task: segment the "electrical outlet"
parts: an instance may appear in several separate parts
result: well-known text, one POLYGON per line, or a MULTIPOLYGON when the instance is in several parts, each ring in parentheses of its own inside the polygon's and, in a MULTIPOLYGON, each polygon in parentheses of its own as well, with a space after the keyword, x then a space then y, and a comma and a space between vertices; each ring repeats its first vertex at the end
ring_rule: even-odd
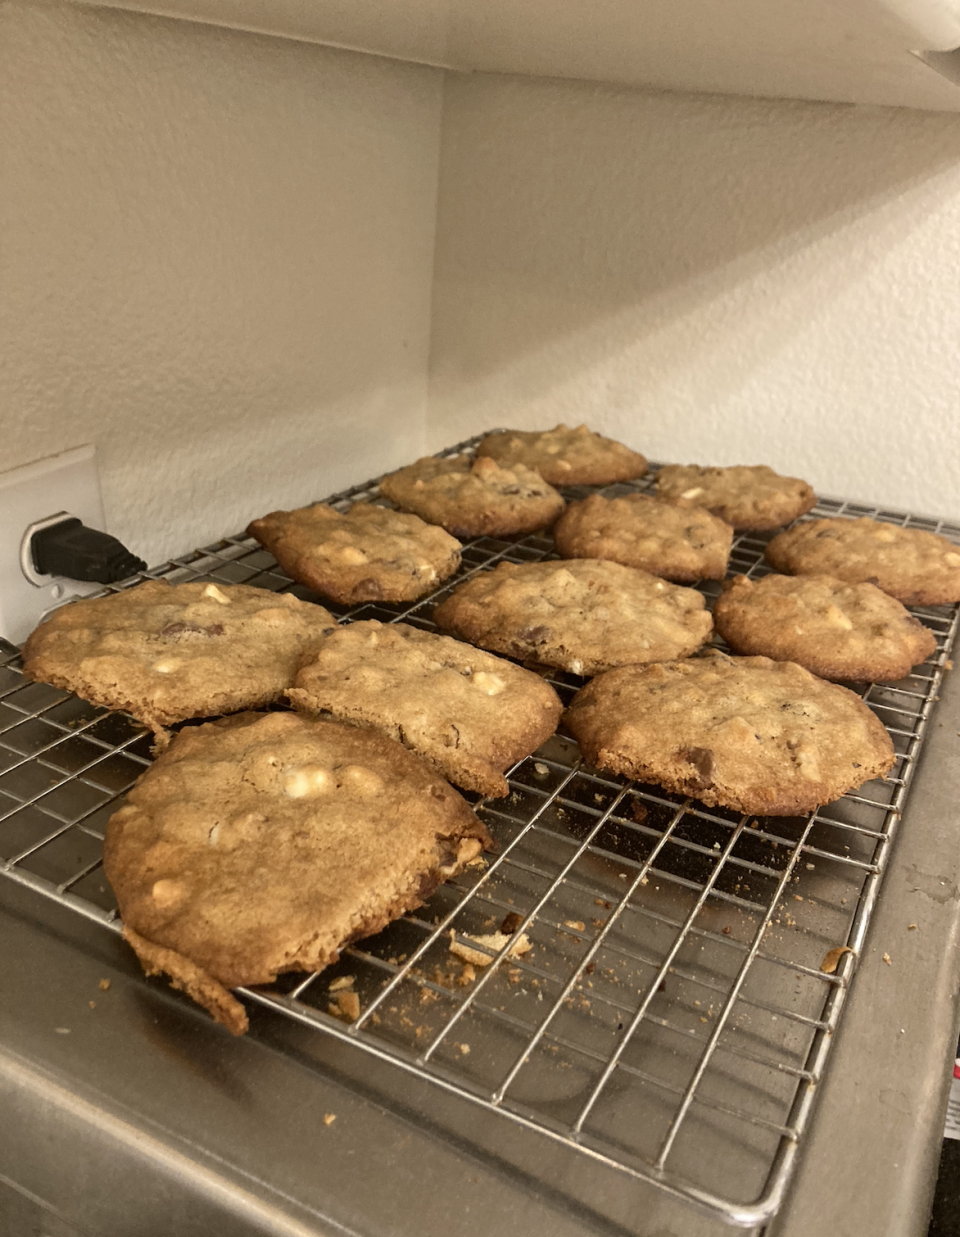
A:
POLYGON ((94 446, 83 446, 0 474, 0 636, 18 645, 23 642, 44 615, 71 599, 99 591, 102 585, 37 573, 30 554, 29 538, 33 531, 68 515, 77 517, 88 527, 104 530, 104 517, 94 446))

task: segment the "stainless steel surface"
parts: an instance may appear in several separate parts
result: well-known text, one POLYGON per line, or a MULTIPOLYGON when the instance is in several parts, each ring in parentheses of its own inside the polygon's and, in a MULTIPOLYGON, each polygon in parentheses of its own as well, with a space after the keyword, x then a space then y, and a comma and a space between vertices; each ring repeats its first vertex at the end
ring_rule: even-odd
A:
MULTIPOLYGON (((541 1188, 549 1178, 548 1164, 578 1163, 579 1195, 592 1197, 583 1175, 635 1185, 689 1200, 729 1220, 754 1227, 780 1203, 805 1128, 891 846, 957 618, 956 607, 916 612, 939 634, 939 654, 903 683, 865 689, 864 696, 890 728, 900 757, 893 776, 806 818, 753 820, 580 768, 575 745, 559 736, 511 773, 512 798, 478 805, 502 847, 485 868, 437 891, 426 908, 349 952, 335 969, 246 994, 252 1001, 293 1021, 314 1052, 337 1059, 358 1082, 377 1068, 383 1090, 405 1089, 412 1074, 440 1085, 459 1109, 468 1100, 459 1129, 486 1129, 491 1143, 538 1146, 541 1188), (519 911, 535 947, 530 955, 479 971, 477 981, 460 987, 447 933, 489 931, 509 911, 519 911), (326 1013, 330 979, 355 974, 363 1005, 362 1019, 349 1027, 326 1013), (825 950, 845 942, 853 948, 833 977, 818 971, 825 950)), ((7 679, 0 708, 0 755, 9 767, 0 779, 6 875, 95 924, 116 927, 112 898, 98 867, 104 821, 148 759, 146 738, 127 719, 93 709, 60 691, 7 679)), ((148 574, 292 587, 267 554, 240 536, 148 574)), ((464 574, 503 558, 524 562, 553 555, 550 538, 533 536, 512 544, 480 540, 466 550, 464 574)), ((356 606, 341 617, 411 621, 427 628, 436 595, 412 606, 356 606)), ((764 538, 741 536, 731 568, 760 574, 764 538)), ((826 501, 815 514, 875 514, 826 501)), ((566 699, 580 680, 560 674, 551 680, 566 699)), ((878 516, 899 522, 912 517, 882 511, 878 516)), ((649 488, 647 481, 606 491, 649 488)), ((361 486, 340 501, 370 493, 361 486)))

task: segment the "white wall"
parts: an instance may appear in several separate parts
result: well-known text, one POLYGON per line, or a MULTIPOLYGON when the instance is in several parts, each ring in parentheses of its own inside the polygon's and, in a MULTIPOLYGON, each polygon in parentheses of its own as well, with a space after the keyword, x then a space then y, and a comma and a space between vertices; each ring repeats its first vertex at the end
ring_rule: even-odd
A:
POLYGON ((108 527, 152 563, 234 530, 269 508, 303 503, 419 454, 423 438, 441 93, 440 72, 323 48, 106 10, 0 3, 0 470, 89 441, 98 447, 108 527))
POLYGON ((434 448, 490 426, 542 427, 584 421, 661 460, 708 463, 763 462, 809 479, 820 491, 955 516, 960 510, 960 118, 951 115, 815 104, 641 92, 576 83, 478 75, 446 79, 435 290, 429 442, 434 448))

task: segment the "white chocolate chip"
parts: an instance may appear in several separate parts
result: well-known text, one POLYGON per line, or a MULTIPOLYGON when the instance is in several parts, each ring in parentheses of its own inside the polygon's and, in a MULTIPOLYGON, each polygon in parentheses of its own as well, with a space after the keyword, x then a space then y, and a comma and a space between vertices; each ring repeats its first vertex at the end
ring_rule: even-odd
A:
POLYGON ((358 565, 368 562, 368 557, 365 552, 354 546, 347 545, 341 548, 338 555, 341 560, 348 564, 358 565))
POLYGON ((853 626, 852 622, 843 612, 840 608, 833 604, 829 604, 826 610, 825 616, 829 624, 840 628, 844 630, 852 630, 853 626))
POLYGON ((704 492, 703 487, 694 487, 680 494, 682 498, 687 500, 695 498, 704 492))
POLYGON ((506 685, 499 676, 482 671, 479 671, 472 676, 472 683, 485 694, 489 696, 497 695, 505 689, 506 685))
POLYGON ((181 883, 167 879, 160 879, 152 885, 151 896, 158 907, 163 910, 170 909, 183 900, 185 889, 181 883))
POLYGON ((214 584, 210 583, 203 589, 203 595, 224 605, 231 604, 231 599, 227 596, 214 584))
POLYGON ((320 794, 333 788, 333 779, 328 771, 318 766, 304 766, 298 769, 289 770, 284 779, 284 791, 289 797, 298 798, 320 794))
POLYGON ((341 771, 341 785, 363 796, 375 796, 380 794, 384 788, 383 780, 375 771, 361 765, 350 765, 341 771))
POLYGON ((173 658, 166 658, 154 663, 153 668, 157 672, 166 674, 175 670, 180 664, 180 660, 173 658))
POLYGON ((583 673, 584 667, 583 661, 579 659, 573 659, 570 663, 570 671, 575 674, 580 675, 583 673))

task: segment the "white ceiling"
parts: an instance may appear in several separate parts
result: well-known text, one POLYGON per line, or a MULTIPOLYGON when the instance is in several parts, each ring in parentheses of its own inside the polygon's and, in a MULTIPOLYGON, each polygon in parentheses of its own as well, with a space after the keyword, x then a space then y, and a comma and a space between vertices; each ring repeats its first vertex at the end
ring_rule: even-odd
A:
POLYGON ((945 55, 960 45, 960 0, 388 0, 105 0, 108 5, 344 47, 456 69, 594 80, 665 89, 892 105, 960 111, 960 56, 945 55), (925 63, 920 52, 936 53, 925 63))

